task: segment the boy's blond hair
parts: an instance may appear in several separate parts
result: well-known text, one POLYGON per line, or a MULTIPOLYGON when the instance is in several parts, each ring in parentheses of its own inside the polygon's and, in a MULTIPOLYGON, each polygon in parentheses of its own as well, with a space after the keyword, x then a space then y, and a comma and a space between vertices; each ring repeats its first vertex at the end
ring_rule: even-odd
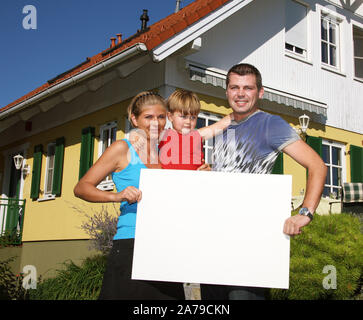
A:
POLYGON ((167 108, 170 113, 179 112, 183 115, 198 115, 200 111, 200 102, 198 96, 193 92, 186 90, 182 89, 178 89, 172 93, 167 100, 167 108))

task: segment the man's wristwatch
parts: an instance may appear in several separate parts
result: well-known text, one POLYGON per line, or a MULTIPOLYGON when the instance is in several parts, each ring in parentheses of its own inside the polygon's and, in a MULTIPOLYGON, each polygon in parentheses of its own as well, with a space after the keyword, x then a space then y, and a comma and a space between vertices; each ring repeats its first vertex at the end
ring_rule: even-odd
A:
POLYGON ((306 216, 310 218, 310 222, 311 221, 313 220, 313 216, 311 212, 310 212, 308 208, 304 207, 300 209, 299 212, 300 215, 306 216))

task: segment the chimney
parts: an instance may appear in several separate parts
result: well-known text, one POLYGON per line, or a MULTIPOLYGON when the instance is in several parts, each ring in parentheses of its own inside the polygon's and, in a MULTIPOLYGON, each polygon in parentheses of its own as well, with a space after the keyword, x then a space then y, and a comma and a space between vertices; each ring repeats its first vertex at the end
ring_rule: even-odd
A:
POLYGON ((141 22, 142 20, 141 31, 144 31, 147 27, 147 23, 149 20, 149 18, 147 14, 148 10, 144 9, 143 8, 143 13, 140 18, 141 22))
POLYGON ((180 10, 180 6, 181 0, 177 0, 176 2, 176 6, 175 13, 176 13, 180 10))
POLYGON ((116 35, 118 39, 118 43, 119 45, 122 41, 122 34, 118 34, 116 35))
POLYGON ((111 40, 111 48, 115 46, 116 42, 116 38, 113 37, 109 40, 111 40))

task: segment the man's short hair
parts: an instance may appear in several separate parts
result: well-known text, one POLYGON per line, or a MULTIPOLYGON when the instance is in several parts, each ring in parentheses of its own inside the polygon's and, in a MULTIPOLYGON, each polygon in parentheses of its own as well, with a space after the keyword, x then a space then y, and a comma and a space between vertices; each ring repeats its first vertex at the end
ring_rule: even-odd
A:
POLYGON ((181 89, 177 89, 171 94, 167 100, 167 108, 170 113, 179 112, 183 115, 198 115, 201 107, 200 102, 198 97, 195 93, 188 90, 181 89))
POLYGON ((256 84, 259 91, 262 87, 262 78, 261 74, 257 68, 250 64, 242 63, 240 64, 235 65, 228 71, 226 79, 226 87, 228 88, 229 81, 229 77, 231 73, 234 73, 239 75, 242 76, 246 75, 251 74, 255 75, 256 79, 256 84))

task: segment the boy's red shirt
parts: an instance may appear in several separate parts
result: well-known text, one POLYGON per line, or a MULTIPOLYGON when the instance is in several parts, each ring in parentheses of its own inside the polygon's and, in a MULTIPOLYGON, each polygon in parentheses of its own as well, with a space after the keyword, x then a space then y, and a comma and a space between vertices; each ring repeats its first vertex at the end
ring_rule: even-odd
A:
POLYGON ((202 150, 203 146, 202 138, 196 129, 188 134, 183 135, 172 129, 167 129, 163 136, 163 137, 159 144, 159 157, 163 169, 195 170, 203 164, 204 155, 202 150))

